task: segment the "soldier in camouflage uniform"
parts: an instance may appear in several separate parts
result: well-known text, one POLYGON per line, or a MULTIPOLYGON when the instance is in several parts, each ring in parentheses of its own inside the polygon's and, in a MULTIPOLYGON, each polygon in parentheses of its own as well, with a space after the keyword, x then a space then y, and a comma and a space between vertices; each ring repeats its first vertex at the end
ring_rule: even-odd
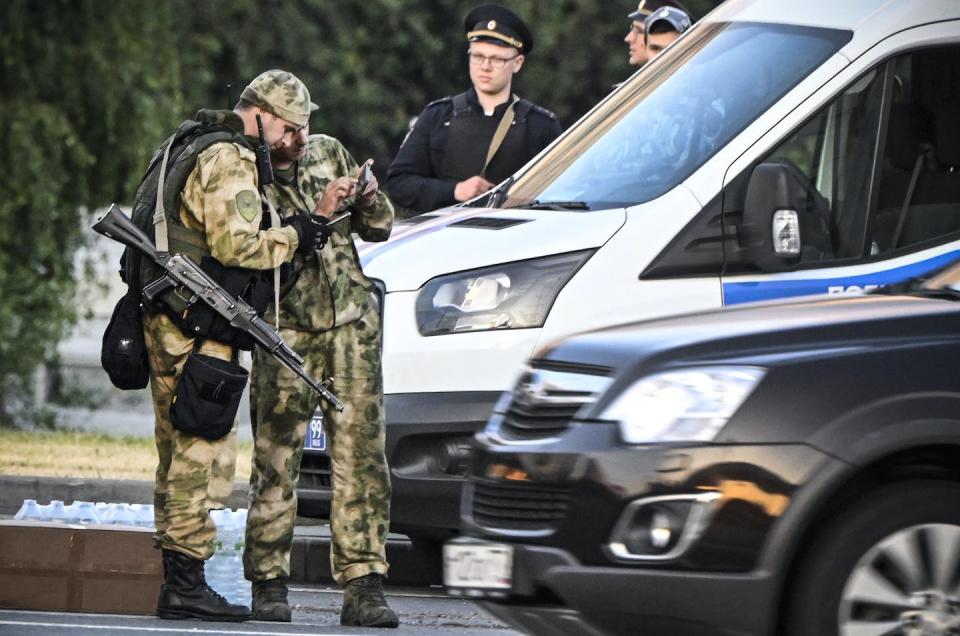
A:
MULTIPOLYGON (((373 283, 363 275, 351 233, 367 241, 386 241, 393 224, 393 207, 373 178, 347 219, 335 223, 325 249, 294 260, 294 281, 280 301, 280 334, 305 360, 305 369, 316 377, 335 377, 334 389, 346 407, 342 414, 322 403, 324 425, 333 474, 333 497, 330 523, 332 572, 336 581, 345 588, 341 624, 396 628, 399 620, 383 598, 381 578, 387 573, 385 543, 389 525, 390 484, 384 448, 385 431, 381 363, 381 328, 378 302, 373 283)), ((251 381, 251 415, 255 447, 250 489, 251 499, 243 560, 246 577, 253 582, 253 611, 257 620, 290 621, 286 586, 297 504, 295 490, 308 422, 318 406, 318 397, 269 356, 256 350, 251 381)), ((347 200, 355 201, 358 165, 338 140, 324 135, 307 136, 305 131, 293 145, 272 151, 275 181, 266 194, 283 215, 308 210, 328 217, 347 200)))
MULTIPOLYGON (((159 459, 156 475, 155 498, 156 543, 163 551, 165 578, 158 601, 157 614, 163 618, 194 618, 233 621, 250 619, 249 608, 228 603, 205 584, 202 563, 212 555, 216 529, 208 510, 220 507, 232 483, 236 440, 236 421, 227 436, 213 440, 175 429, 170 416, 175 389, 189 355, 195 350, 195 339, 182 333, 167 312, 162 311, 144 315, 145 339, 149 354, 151 388, 156 418, 155 436, 159 459)), ((292 74, 271 70, 255 79, 243 92, 255 96, 220 116, 241 143, 219 140, 200 152, 181 192, 179 210, 166 209, 168 227, 198 237, 198 247, 225 266, 262 270, 271 269, 291 260, 297 250, 314 252, 316 232, 294 224, 261 229, 262 213, 254 151, 241 135, 257 135, 256 115, 261 114, 267 142, 279 148, 290 144, 306 123, 312 107, 306 87, 292 74)), ((209 339, 201 341, 197 352, 224 360, 235 359, 236 351, 229 345, 209 339)), ((171 233, 170 251, 177 250, 171 233)))

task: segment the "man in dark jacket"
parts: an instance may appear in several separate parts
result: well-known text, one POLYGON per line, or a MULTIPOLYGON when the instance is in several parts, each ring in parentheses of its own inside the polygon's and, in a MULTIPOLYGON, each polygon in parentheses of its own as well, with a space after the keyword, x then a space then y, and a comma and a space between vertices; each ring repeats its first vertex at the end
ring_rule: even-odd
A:
POLYGON ((386 189, 394 203, 417 212, 425 212, 472 199, 484 193, 519 169, 557 137, 562 130, 555 114, 512 93, 513 76, 520 71, 526 56, 533 48, 532 34, 520 18, 506 8, 496 5, 481 5, 470 12, 465 20, 470 75, 473 87, 465 93, 431 102, 418 117, 388 171, 386 189))

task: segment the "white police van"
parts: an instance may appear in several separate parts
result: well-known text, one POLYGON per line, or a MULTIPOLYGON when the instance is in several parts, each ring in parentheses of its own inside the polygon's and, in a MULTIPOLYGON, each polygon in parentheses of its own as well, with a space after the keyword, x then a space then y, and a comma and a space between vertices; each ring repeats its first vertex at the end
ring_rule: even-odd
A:
MULTIPOLYGON (((501 392, 510 388, 521 365, 538 345, 571 333, 617 323, 788 296, 857 292, 926 274, 960 255, 960 2, 953 0, 809 0, 799 3, 770 0, 728 0, 651 63, 628 80, 476 208, 454 208, 415 218, 412 225, 400 224, 389 242, 359 248, 366 274, 382 282, 384 295, 384 373, 388 426, 388 451, 394 483, 394 527, 418 537, 457 527, 460 485, 470 437, 484 422, 501 392)), ((329 496, 301 485, 301 497, 308 503, 329 496)))

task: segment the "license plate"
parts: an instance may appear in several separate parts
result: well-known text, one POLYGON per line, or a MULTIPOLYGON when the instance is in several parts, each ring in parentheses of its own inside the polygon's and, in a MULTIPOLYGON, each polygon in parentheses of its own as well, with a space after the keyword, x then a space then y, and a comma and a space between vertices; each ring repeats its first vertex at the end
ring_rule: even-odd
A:
POLYGON ((305 449, 324 451, 326 450, 326 439, 323 427, 323 422, 322 411, 318 408, 309 422, 305 437, 304 444, 305 449))
POLYGON ((470 545, 446 544, 444 548, 444 582, 447 587, 477 589, 509 589, 512 584, 512 564, 513 550, 511 546, 495 544, 470 545))

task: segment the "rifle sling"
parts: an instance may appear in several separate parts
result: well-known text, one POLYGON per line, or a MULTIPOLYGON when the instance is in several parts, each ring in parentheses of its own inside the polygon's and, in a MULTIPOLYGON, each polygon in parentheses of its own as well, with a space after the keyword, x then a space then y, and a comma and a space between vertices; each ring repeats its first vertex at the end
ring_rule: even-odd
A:
POLYGON ((163 194, 169 156, 172 147, 176 138, 176 134, 170 138, 164 153, 158 178, 157 193, 153 220, 155 233, 155 246, 158 252, 163 253, 169 253, 168 230, 164 208, 164 199, 163 194))
POLYGON ((485 172, 489 164, 501 146, 514 120, 514 108, 519 100, 518 96, 514 94, 511 102, 505 111, 491 140, 483 167, 480 172, 480 176, 485 176, 485 172))

